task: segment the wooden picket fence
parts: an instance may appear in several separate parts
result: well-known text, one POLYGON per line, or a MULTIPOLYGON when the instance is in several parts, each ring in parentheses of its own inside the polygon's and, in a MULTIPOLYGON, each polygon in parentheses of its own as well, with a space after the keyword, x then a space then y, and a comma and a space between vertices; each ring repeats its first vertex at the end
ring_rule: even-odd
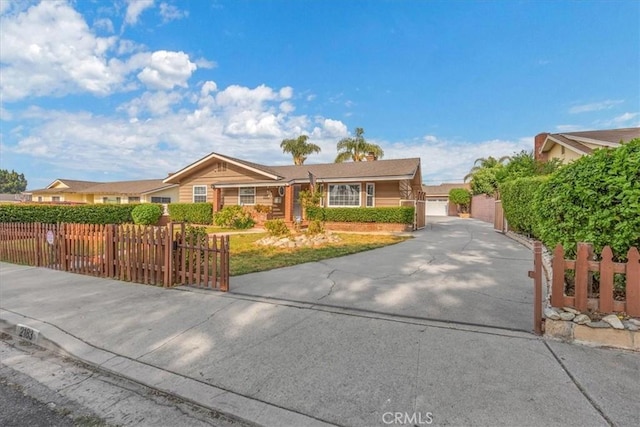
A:
POLYGON ((64 271, 165 287, 183 285, 203 287, 227 291, 229 286, 229 238, 225 236, 202 236, 196 241, 191 241, 183 224, 171 224, 161 227, 122 225, 14 223, 0 223, 0 261, 49 268, 64 271))
POLYGON ((640 316, 640 255, 638 248, 632 247, 628 250, 626 263, 614 262, 612 250, 608 245, 604 247, 599 261, 594 261, 593 247, 586 243, 579 243, 577 249, 576 260, 565 260, 564 255, 564 249, 560 244, 554 249, 552 265, 553 272, 552 281, 551 306, 556 307, 572 307, 583 312, 589 309, 597 310, 603 313, 624 312, 631 316, 640 316), (626 275, 625 301, 614 300, 614 274, 626 275), (574 271, 575 291, 573 296, 565 296, 565 273, 568 269, 574 271), (599 273, 599 291, 596 296, 592 289, 593 273, 599 273))

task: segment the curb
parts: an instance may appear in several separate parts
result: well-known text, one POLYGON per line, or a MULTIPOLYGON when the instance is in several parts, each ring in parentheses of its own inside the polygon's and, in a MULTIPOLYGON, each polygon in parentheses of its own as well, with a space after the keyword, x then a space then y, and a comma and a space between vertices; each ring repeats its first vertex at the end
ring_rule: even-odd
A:
POLYGON ((152 366, 93 346, 51 324, 4 310, 0 308, 0 330, 15 329, 18 324, 30 327, 39 331, 35 344, 59 352, 114 375, 119 376, 222 414, 228 417, 242 422, 265 426, 299 425, 324 427, 334 425, 315 418, 228 391, 203 382, 152 366))

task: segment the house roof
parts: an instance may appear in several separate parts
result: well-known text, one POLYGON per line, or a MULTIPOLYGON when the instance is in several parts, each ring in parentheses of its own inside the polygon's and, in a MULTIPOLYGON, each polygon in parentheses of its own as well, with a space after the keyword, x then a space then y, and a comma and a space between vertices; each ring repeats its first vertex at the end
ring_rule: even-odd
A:
POLYGON ((582 154, 588 154, 594 150, 586 144, 596 145, 604 147, 616 147, 620 145, 620 142, 627 142, 635 138, 640 138, 640 127, 634 128, 626 128, 605 130, 587 131, 560 133, 547 135, 545 141, 540 150, 542 152, 547 152, 557 143, 582 154))
POLYGON ((102 182, 79 181, 64 179, 59 179, 50 184, 46 189, 31 190, 30 193, 42 193, 47 194, 70 193, 95 194, 138 194, 151 193, 175 186, 170 184, 165 184, 162 179, 137 180, 127 181, 102 182), (51 188, 56 182, 60 182, 69 188, 51 188))
MULTIPOLYGON (((420 158, 381 160, 369 162, 357 162, 276 166, 267 166, 227 156, 217 153, 211 153, 168 177, 163 182, 168 183, 178 183, 180 177, 193 172, 215 160, 227 161, 257 173, 267 178, 263 181, 256 181, 252 184, 282 184, 292 182, 309 182, 309 171, 313 174, 318 181, 328 181, 365 179, 370 180, 393 179, 408 179, 413 178, 418 170, 420 163, 420 158)), ((215 184, 220 187, 229 186, 238 186, 238 182, 219 182, 215 184)))
POLYGON ((456 188, 461 188, 470 189, 470 183, 443 183, 438 185, 423 185, 422 188, 427 197, 432 196, 448 196, 451 189, 456 188))

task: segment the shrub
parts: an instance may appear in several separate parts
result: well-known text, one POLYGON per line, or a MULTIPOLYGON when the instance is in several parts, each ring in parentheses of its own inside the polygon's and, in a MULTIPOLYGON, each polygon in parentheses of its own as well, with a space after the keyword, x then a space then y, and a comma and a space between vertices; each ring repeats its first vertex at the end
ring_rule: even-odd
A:
POLYGON ((450 202, 458 205, 462 213, 467 213, 471 200, 471 192, 463 188, 452 188, 449 193, 449 198, 450 202))
POLYGON ((217 226, 238 229, 245 229, 253 227, 255 223, 250 213, 246 211, 240 206, 235 205, 225 207, 215 214, 214 221, 217 226))
POLYGON ((163 210, 161 206, 156 204, 142 204, 135 206, 131 213, 133 220, 135 224, 148 225, 152 225, 156 224, 161 216, 162 216, 163 210))
POLYGON ((253 210, 257 213, 262 213, 267 214, 272 212, 272 207, 268 205, 266 205, 256 204, 253 210))
POLYGON ((307 233, 308 235, 312 235, 323 234, 324 232, 324 227, 322 222, 318 220, 313 220, 311 221, 310 221, 307 229, 307 233))
POLYGON ((369 208, 332 208, 308 207, 306 211, 308 220, 312 220, 336 222, 356 222, 379 223, 393 223, 412 224, 414 218, 415 208, 411 207, 391 207, 369 208))
POLYGON ((44 205, 36 204, 4 205, 0 205, 0 222, 51 223, 63 222, 68 223, 101 224, 114 224, 129 223, 133 222, 132 217, 132 210, 139 205, 129 204, 118 205, 102 204, 74 205, 44 205))
POLYGON ((596 149, 591 155, 582 157, 558 170, 538 188, 533 206, 537 217, 536 234, 548 248, 552 248, 559 243, 563 245, 566 251, 571 256, 575 255, 576 242, 588 242, 593 244, 595 251, 599 253, 605 245, 611 246, 616 260, 626 260, 626 254, 630 246, 640 247, 640 139, 635 139, 615 149, 596 149))
POLYGON ((170 203, 168 207, 169 214, 171 221, 178 222, 184 222, 196 224, 210 225, 213 221, 213 208, 211 203, 170 203))
POLYGON ((290 234, 290 230, 282 219, 275 219, 273 220, 269 220, 264 222, 264 227, 271 236, 286 236, 290 234))
POLYGON ((530 177, 528 178, 521 178, 506 182, 499 186, 503 209, 510 228, 517 232, 530 236, 534 235, 534 232, 537 221, 537 217, 533 209, 533 200, 540 186, 546 181, 546 177, 530 177))

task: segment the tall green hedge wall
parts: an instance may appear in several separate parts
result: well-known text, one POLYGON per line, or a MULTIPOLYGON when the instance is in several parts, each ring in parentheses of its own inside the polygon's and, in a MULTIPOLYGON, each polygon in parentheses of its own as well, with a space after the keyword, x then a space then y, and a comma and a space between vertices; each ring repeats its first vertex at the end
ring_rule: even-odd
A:
POLYGON ((112 205, 108 204, 74 205, 53 205, 19 204, 4 204, 0 206, 0 222, 21 222, 32 223, 36 222, 47 223, 56 223, 60 222, 71 223, 100 224, 114 224, 129 223, 133 222, 131 212, 137 205, 133 204, 112 205))
POLYGON ((503 183, 499 187, 503 208, 510 228, 515 231, 529 236, 533 236, 537 220, 537 216, 535 212, 533 206, 535 195, 541 185, 546 181, 547 177, 530 177, 528 178, 521 178, 503 183))
POLYGON ((332 208, 310 207, 306 211, 308 220, 316 220, 332 222, 354 222, 377 223, 396 223, 409 224, 413 223, 415 209, 412 207, 390 207, 368 208, 332 208))

